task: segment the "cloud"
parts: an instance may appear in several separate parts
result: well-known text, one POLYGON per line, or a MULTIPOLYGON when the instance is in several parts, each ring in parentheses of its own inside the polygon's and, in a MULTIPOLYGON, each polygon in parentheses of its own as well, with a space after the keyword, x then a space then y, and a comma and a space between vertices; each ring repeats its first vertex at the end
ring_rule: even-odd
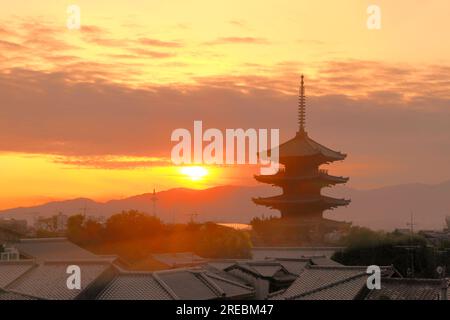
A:
POLYGON ((175 54, 173 53, 165 52, 161 52, 155 51, 139 48, 132 48, 128 50, 138 55, 139 58, 148 58, 146 57, 158 59, 166 58, 170 58, 175 56, 175 54))
POLYGON ((16 51, 17 50, 22 50, 26 48, 20 44, 18 44, 13 42, 2 40, 0 40, 0 48, 3 50, 12 50, 16 51))
MULTIPOLYGON (((135 88, 122 84, 111 83, 111 79, 118 79, 127 69, 127 65, 91 63, 69 64, 70 68, 56 72, 45 72, 20 69, 11 69, 0 72, 0 94, 3 103, 0 112, 0 151, 7 152, 42 153, 68 157, 62 163, 82 166, 133 167, 134 163, 106 161, 101 157, 145 157, 168 158, 173 144, 170 140, 171 131, 178 128, 191 128, 194 120, 203 120, 205 128, 281 128, 282 141, 291 137, 296 133, 296 110, 299 73, 295 70, 278 74, 273 70, 273 76, 229 75, 193 78, 193 84, 148 85, 135 88)), ((345 164, 368 168, 364 175, 357 172, 352 179, 357 183, 362 181, 382 184, 415 181, 433 182, 448 179, 450 174, 446 168, 450 158, 448 143, 450 139, 450 102, 447 66, 412 67, 387 65, 379 62, 361 61, 344 61, 325 64, 317 68, 323 72, 315 77, 306 75, 307 103, 307 129, 313 138, 326 145, 350 154, 345 164), (371 168, 370 163, 393 164, 384 166, 383 172, 371 168)))
POLYGON ((182 44, 178 42, 172 41, 163 41, 156 39, 145 38, 141 38, 136 41, 136 42, 143 45, 148 46, 162 47, 171 48, 175 48, 182 47, 182 44))
POLYGON ((232 44, 269 44, 270 42, 266 39, 262 38, 248 37, 224 37, 205 43, 208 45, 232 44))
POLYGON ((93 169, 107 169, 111 170, 113 169, 124 170, 144 168, 148 168, 154 166, 164 166, 171 165, 170 159, 164 158, 159 158, 143 157, 135 158, 112 156, 92 156, 78 157, 58 156, 53 158, 53 162, 55 163, 64 165, 70 168, 80 168, 78 167, 93 169))

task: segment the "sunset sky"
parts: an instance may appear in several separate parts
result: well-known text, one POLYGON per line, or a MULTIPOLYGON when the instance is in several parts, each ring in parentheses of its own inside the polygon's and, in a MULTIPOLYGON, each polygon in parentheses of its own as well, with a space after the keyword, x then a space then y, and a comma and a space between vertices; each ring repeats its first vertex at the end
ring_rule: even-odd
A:
POLYGON ((177 128, 192 128, 194 120, 202 120, 205 128, 280 128, 282 142, 296 133, 296 109, 299 75, 305 74, 307 101, 307 129, 311 137, 324 145, 348 154, 347 160, 331 167, 331 173, 350 177, 349 187, 370 188, 411 182, 436 183, 450 179, 450 12, 450 0, 345 0, 250 1, 62 0, 0 0, 0 209, 38 204, 50 200, 80 197, 105 200, 176 187, 203 188, 222 184, 253 185, 254 167, 207 168, 208 174, 199 179, 194 179, 170 163, 171 131, 177 128), (67 6, 75 3, 81 8, 81 30, 69 30, 66 26, 67 6), (372 4, 380 5, 381 13, 381 30, 367 29, 367 7, 372 4))

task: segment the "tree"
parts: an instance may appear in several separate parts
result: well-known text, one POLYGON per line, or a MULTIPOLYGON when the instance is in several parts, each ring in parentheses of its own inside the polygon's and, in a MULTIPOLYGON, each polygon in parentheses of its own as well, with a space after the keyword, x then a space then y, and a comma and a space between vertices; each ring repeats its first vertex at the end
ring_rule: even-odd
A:
POLYGON ((107 239, 114 241, 118 241, 154 237, 160 234, 163 230, 163 226, 161 222, 158 218, 144 214, 135 210, 130 210, 111 216, 106 223, 105 235, 107 239))
POLYGON ((196 244, 195 252, 203 257, 212 258, 249 258, 251 255, 251 242, 248 234, 245 232, 222 226, 212 223, 205 223, 201 228, 196 236, 197 239, 196 244))

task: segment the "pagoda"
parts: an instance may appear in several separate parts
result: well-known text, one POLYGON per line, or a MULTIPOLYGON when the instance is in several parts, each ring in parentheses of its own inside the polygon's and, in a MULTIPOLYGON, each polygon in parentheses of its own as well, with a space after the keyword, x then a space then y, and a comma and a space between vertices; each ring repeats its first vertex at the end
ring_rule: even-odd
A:
POLYGON ((307 232, 325 233, 348 227, 348 223, 324 219, 322 213, 326 210, 348 205, 351 200, 335 198, 321 195, 321 189, 339 184, 346 183, 349 178, 330 175, 327 170, 321 169, 320 166, 345 159, 347 155, 328 148, 311 139, 305 129, 306 111, 304 79, 302 74, 299 92, 298 117, 298 130, 295 137, 279 146, 279 161, 281 165, 280 169, 275 175, 254 175, 257 181, 274 185, 282 189, 282 195, 263 198, 253 198, 254 203, 276 209, 281 212, 281 220, 292 226, 303 227, 302 231, 307 232))

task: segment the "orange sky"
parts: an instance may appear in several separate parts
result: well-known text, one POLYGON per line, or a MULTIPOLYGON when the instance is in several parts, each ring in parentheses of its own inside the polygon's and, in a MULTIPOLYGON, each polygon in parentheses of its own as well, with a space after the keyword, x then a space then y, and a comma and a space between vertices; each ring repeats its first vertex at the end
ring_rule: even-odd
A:
POLYGON ((105 1, 101 0, 71 1, 1 0, 4 4, 0 13, 0 188, 0 208, 31 205, 52 199, 62 199, 82 196, 102 200, 180 186, 202 188, 219 184, 251 184, 254 168, 212 168, 204 178, 194 181, 170 165, 170 131, 179 127, 192 128, 192 120, 203 120, 207 127, 230 128, 281 128, 282 140, 295 134, 296 93, 299 73, 305 73, 308 98, 308 128, 313 138, 328 146, 350 154, 345 162, 334 167, 336 173, 351 176, 350 186, 362 188, 409 182, 434 183, 449 179, 450 71, 449 11, 450 2, 446 0, 414 1, 409 0, 383 1, 207 1, 105 1), (67 6, 74 3, 81 8, 81 30, 66 29, 67 6), (380 30, 369 30, 366 26, 368 4, 380 5, 382 16, 380 30))

